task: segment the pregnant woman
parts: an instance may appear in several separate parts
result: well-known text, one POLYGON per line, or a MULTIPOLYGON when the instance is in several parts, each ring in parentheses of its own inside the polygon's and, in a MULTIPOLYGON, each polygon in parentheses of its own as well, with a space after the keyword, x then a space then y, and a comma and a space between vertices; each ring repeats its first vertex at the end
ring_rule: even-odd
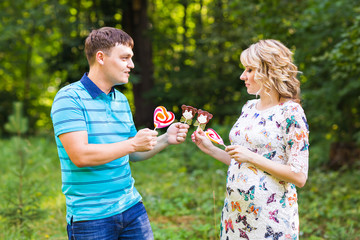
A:
POLYGON ((259 99, 250 100, 243 107, 241 114, 231 130, 229 136, 231 145, 223 150, 213 145, 200 128, 192 134, 192 139, 201 151, 230 166, 227 175, 226 194, 221 219, 221 239, 227 240, 236 239, 299 239, 299 220, 296 187, 303 187, 307 181, 308 165, 309 130, 304 111, 300 104, 300 81, 295 77, 298 73, 297 68, 292 61, 292 52, 280 42, 276 40, 261 40, 242 52, 240 59, 245 69, 240 78, 244 81, 248 94, 259 96, 259 99))

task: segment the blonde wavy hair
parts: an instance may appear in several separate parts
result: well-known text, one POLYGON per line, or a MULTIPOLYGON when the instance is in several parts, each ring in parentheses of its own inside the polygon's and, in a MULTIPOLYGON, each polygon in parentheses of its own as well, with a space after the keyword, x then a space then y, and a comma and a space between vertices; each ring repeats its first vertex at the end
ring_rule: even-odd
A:
POLYGON ((292 58, 293 53, 285 46, 281 42, 271 39, 266 40, 261 40, 258 42, 253 44, 241 53, 240 60, 243 66, 254 68, 255 72, 254 79, 261 87, 261 89, 265 88, 265 93, 269 94, 272 88, 278 92, 280 98, 290 99, 300 104, 300 82, 296 77, 299 72, 297 66, 293 63, 292 58))

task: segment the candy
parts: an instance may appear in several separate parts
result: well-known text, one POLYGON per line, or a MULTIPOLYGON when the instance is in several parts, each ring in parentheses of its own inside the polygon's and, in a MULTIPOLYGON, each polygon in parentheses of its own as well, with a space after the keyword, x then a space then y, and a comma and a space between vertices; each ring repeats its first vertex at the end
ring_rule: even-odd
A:
POLYGON ((155 109, 154 114, 154 123, 155 129, 158 128, 163 128, 170 125, 175 119, 175 117, 174 113, 171 112, 166 110, 166 108, 162 106, 159 106, 155 109))
POLYGON ((213 116, 212 114, 206 111, 199 109, 197 112, 198 114, 196 122, 195 121, 194 126, 198 126, 198 128, 202 128, 200 129, 204 130, 206 125, 213 116))
POLYGON ((181 106, 182 112, 182 116, 180 120, 180 122, 185 123, 189 125, 191 125, 192 121, 192 119, 195 115, 197 111, 197 109, 191 106, 183 105, 181 106))
POLYGON ((205 131, 206 136, 211 140, 211 141, 221 145, 225 146, 225 145, 222 138, 220 136, 216 131, 210 128, 205 131))

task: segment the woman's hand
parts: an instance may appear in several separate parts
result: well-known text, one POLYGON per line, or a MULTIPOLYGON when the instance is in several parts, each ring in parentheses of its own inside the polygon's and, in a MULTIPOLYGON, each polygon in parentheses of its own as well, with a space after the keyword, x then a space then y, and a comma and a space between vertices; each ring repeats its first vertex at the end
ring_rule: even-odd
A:
POLYGON ((216 147, 206 135, 202 129, 198 128, 191 136, 192 140, 197 146, 200 150, 207 154, 224 163, 228 165, 230 165, 231 161, 230 155, 220 148, 216 147))
POLYGON ((255 153, 244 147, 240 145, 230 145, 225 148, 225 150, 231 157, 231 158, 240 163, 247 162, 252 162, 255 153))
POLYGON ((214 147, 215 147, 212 143, 210 139, 205 135, 204 131, 200 128, 198 128, 191 136, 192 141, 197 145, 200 150, 207 154, 211 155, 211 152, 214 147))

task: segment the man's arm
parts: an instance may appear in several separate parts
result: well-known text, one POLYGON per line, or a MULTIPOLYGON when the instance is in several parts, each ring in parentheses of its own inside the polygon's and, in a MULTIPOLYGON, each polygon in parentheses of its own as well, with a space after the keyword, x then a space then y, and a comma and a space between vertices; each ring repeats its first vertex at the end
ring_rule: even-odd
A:
POLYGON ((58 136, 72 162, 78 167, 82 167, 95 166, 105 164, 119 158, 135 152, 140 152, 152 150, 157 143, 156 137, 158 133, 155 131, 148 129, 141 129, 136 135, 136 136, 127 140, 120 142, 108 144, 88 144, 88 136, 86 131, 80 131, 65 133, 58 136))
POLYGON ((174 123, 168 128, 166 133, 162 135, 157 138, 157 143, 154 147, 154 148, 148 151, 138 152, 134 152, 130 154, 130 161, 136 162, 137 161, 142 161, 148 159, 152 157, 170 145, 174 145, 182 143, 185 141, 186 137, 189 127, 189 125, 180 123, 174 123))

